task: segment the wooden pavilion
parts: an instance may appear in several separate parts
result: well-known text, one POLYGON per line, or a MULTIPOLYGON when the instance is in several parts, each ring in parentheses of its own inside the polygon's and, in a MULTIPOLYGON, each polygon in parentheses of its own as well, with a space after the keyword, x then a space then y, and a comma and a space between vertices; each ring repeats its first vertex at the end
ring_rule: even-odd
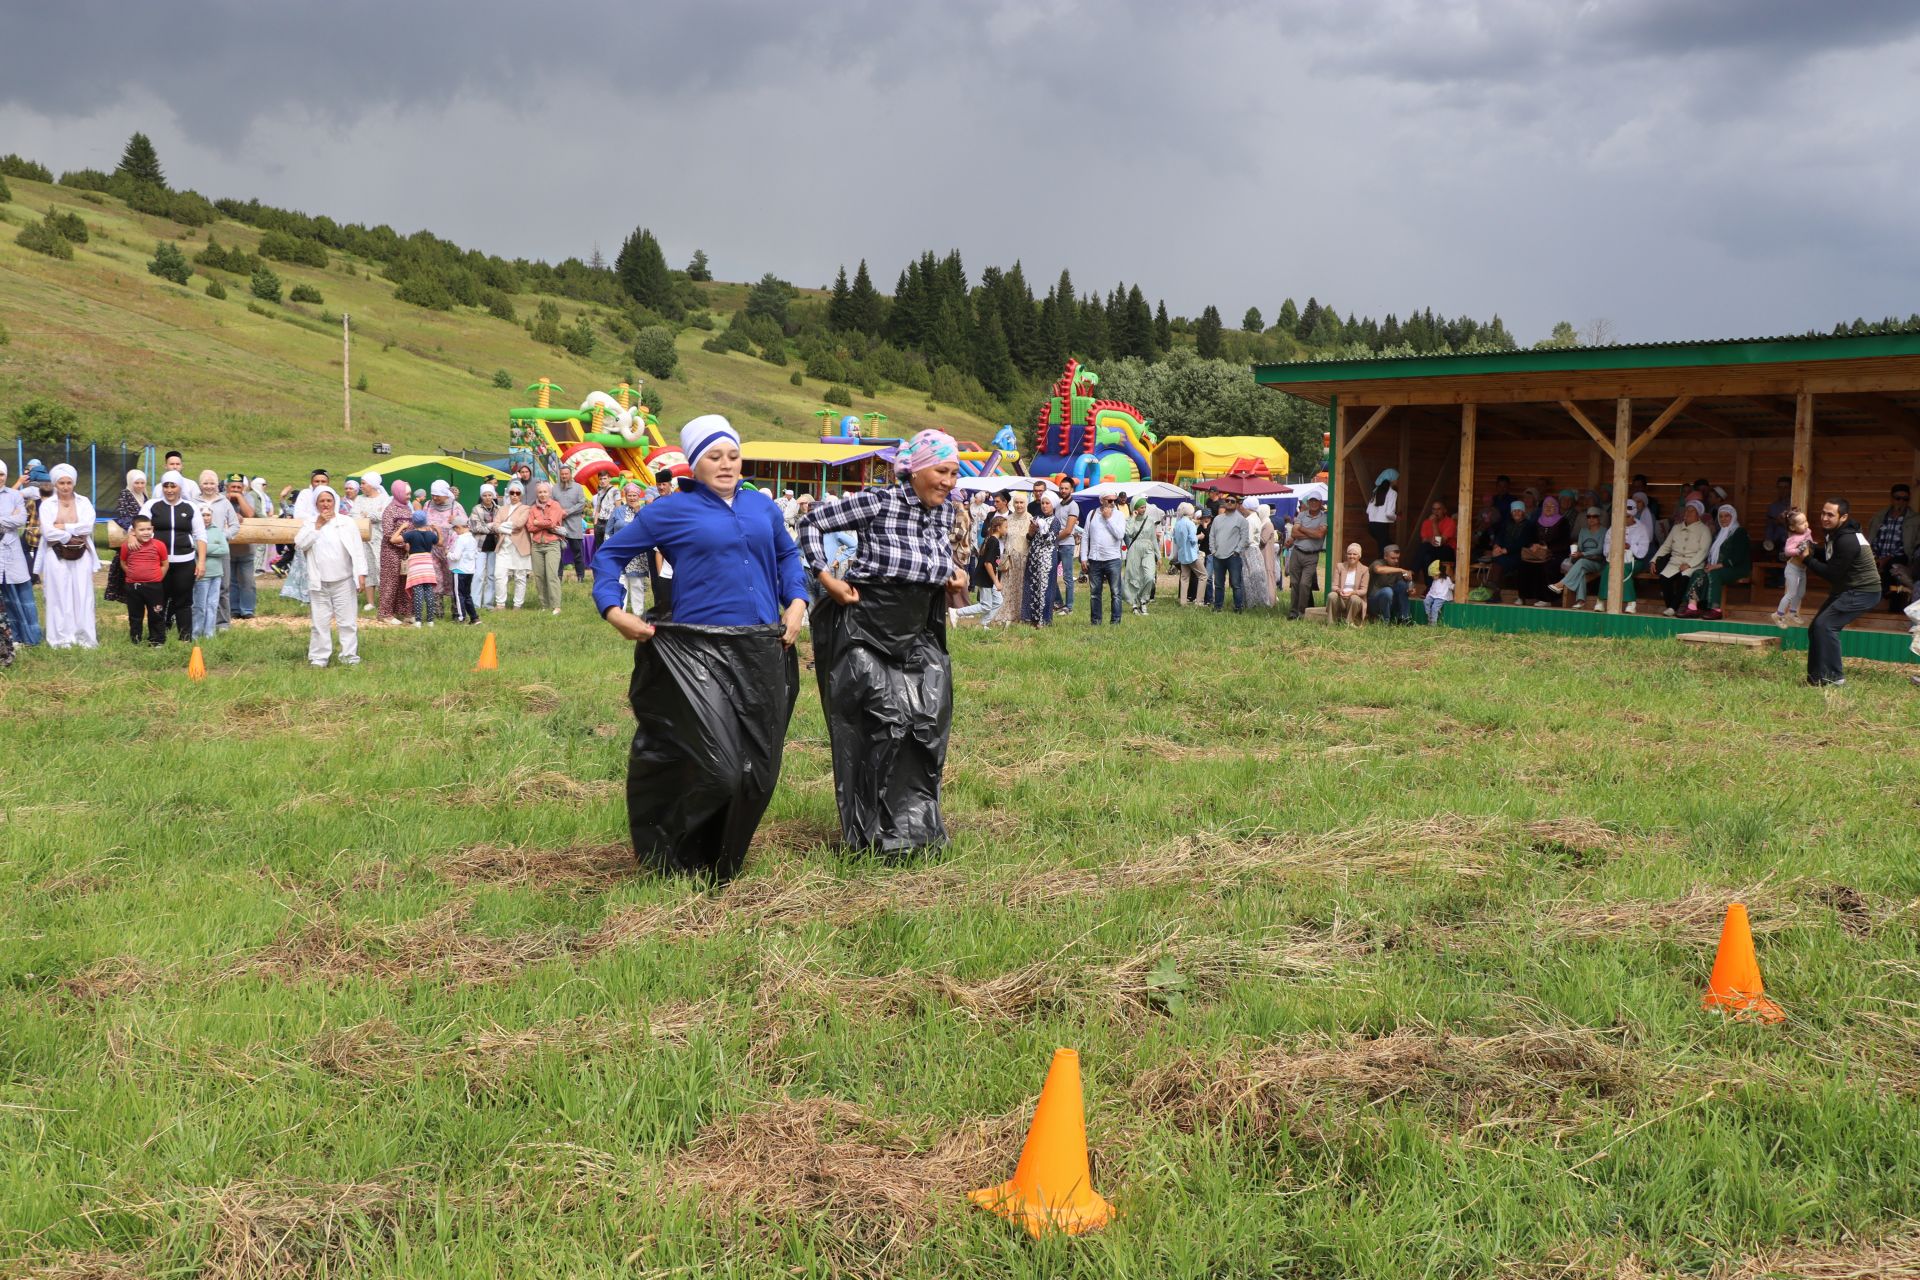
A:
POLYGON ((1884 504, 1892 482, 1920 483, 1920 331, 1883 334, 1644 344, 1366 360, 1296 362, 1255 366, 1258 384, 1328 407, 1330 423, 1331 547, 1344 546, 1364 523, 1364 506, 1377 473, 1392 466, 1400 472, 1399 539, 1409 543, 1434 499, 1444 500, 1459 518, 1455 579, 1468 584, 1473 517, 1502 473, 1512 478, 1515 492, 1544 478, 1554 488, 1612 488, 1609 612, 1620 610, 1625 508, 1634 475, 1645 474, 1652 495, 1665 512, 1694 477, 1707 476, 1726 489, 1755 542, 1755 556, 1778 476, 1790 477, 1792 502, 1815 513, 1823 499, 1845 497, 1864 526, 1884 504))

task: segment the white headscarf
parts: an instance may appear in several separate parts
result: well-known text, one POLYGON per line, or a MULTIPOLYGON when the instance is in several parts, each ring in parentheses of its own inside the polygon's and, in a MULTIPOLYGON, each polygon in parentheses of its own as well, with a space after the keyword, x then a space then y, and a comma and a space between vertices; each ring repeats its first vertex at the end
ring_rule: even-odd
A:
MULTIPOLYGON (((136 484, 145 485, 147 481, 145 473, 137 468, 126 472, 126 486, 130 491, 136 484)), ((4 464, 0 462, 0 478, 4 478, 5 473, 4 464)))
POLYGON ((431 482, 429 489, 429 496, 435 498, 451 498, 452 494, 451 486, 444 480, 436 480, 431 482))
POLYGON ((1719 556, 1723 545, 1732 533, 1740 528, 1737 509, 1731 503, 1718 506, 1716 515, 1731 515, 1733 519, 1731 524, 1718 528, 1710 547, 1707 559, 1709 563, 1720 563, 1719 556))
POLYGON ((62 478, 77 481, 77 471, 72 465, 65 463, 60 463, 51 468, 49 474, 52 481, 56 483, 62 478))
POLYGON ((705 414, 692 419, 679 430, 680 448, 690 467, 698 463, 703 454, 715 444, 725 440, 738 446, 741 438, 726 417, 716 414, 705 414))
POLYGON ((187 483, 183 475, 176 470, 169 470, 162 475, 156 493, 170 483, 176 484, 180 491, 179 497, 184 500, 187 493, 187 483))
POLYGON ((1655 532, 1653 518, 1645 500, 1645 495, 1641 494, 1629 499, 1627 510, 1629 519, 1625 535, 1627 551, 1637 562, 1645 560, 1652 547, 1655 532))

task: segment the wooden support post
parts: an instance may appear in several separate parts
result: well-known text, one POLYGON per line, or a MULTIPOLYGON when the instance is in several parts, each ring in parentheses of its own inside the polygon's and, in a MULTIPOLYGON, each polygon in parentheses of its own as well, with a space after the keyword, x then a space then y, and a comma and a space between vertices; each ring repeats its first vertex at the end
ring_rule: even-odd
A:
POLYGON ((1748 506, 1750 498, 1751 458, 1751 441, 1738 441, 1736 445, 1736 457, 1732 496, 1731 500, 1739 515, 1740 522, 1744 525, 1748 523, 1748 506))
POLYGON ((1613 488, 1609 537, 1607 613, 1619 615, 1624 609, 1627 504, 1630 481, 1628 453, 1633 420, 1630 398, 1622 397, 1617 401, 1614 445, 1610 451, 1613 461, 1613 488))
POLYGON ((1803 511, 1811 512, 1809 505, 1811 486, 1811 445, 1813 426, 1813 394, 1802 390, 1796 397, 1791 478, 1791 502, 1803 511))
POLYGON ((1477 514, 1475 483, 1477 437, 1477 405, 1469 403, 1461 406, 1461 431, 1459 445, 1459 465, 1458 498, 1455 514, 1456 526, 1456 546, 1454 575, 1456 600, 1465 600, 1469 585, 1471 550, 1477 514))
POLYGON ((1337 563, 1344 553, 1345 539, 1345 496, 1341 491, 1339 469, 1347 454, 1347 405, 1336 403, 1334 412, 1333 455, 1328 469, 1330 532, 1328 547, 1330 558, 1327 575, 1322 578, 1323 584, 1331 584, 1331 563, 1337 563))
POLYGON ((1403 414, 1400 423, 1400 434, 1398 463, 1400 496, 1397 514, 1396 540, 1404 548, 1409 548, 1411 543, 1410 533, 1418 530, 1418 514, 1409 511, 1412 492, 1411 471, 1411 424, 1407 415, 1403 414), (1409 525, 1410 517, 1413 523, 1409 525))

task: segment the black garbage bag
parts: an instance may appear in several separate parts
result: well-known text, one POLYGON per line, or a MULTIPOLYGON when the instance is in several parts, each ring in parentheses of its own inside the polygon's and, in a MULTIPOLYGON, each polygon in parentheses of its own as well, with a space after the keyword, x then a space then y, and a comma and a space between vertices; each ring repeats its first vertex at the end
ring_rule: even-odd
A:
POLYGON ((636 721, 629 762, 627 796, 630 831, 637 861, 647 869, 706 876, 723 883, 739 872, 755 831, 772 797, 781 768, 785 737, 799 689, 797 654, 782 645, 780 625, 732 627, 660 623, 651 639, 637 644, 629 697, 636 721))
POLYGON ((832 751, 836 799, 844 840, 850 847, 896 854, 945 844, 947 835, 940 812, 940 788, 949 739, 952 709, 951 665, 946 646, 944 589, 892 583, 858 583, 859 601, 848 607, 824 599, 810 614, 815 664, 832 751))

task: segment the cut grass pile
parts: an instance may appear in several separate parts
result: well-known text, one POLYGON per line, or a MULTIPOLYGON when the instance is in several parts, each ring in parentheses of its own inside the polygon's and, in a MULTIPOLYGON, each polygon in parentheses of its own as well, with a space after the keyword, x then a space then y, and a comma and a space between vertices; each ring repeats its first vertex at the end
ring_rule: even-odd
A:
POLYGON ((1914 765, 1920 710, 1901 673, 1859 666, 1842 692, 1806 691, 1787 657, 1428 631, 1343 630, 1164 610, 1115 630, 958 636, 947 855, 896 867, 838 850, 823 724, 810 687, 795 718, 782 784, 741 879, 715 891, 639 874, 624 843, 625 654, 577 597, 563 617, 499 617, 501 672, 475 676, 470 633, 370 630, 358 670, 309 671, 299 628, 257 627, 211 640, 205 683, 185 682, 181 651, 28 652, 0 681, 0 728, 18 765, 0 777, 0 1273, 72 1277, 558 1274, 804 1276, 1802 1277, 1919 1276, 1920 832, 1914 765), (963 1199, 1010 1174, 1052 1049, 1081 1051, 1096 1183, 1123 1215, 1093 1237, 1033 1241, 963 1199), (1723 912, 1747 903, 1782 1026, 1726 1022, 1698 1007, 1723 912))

